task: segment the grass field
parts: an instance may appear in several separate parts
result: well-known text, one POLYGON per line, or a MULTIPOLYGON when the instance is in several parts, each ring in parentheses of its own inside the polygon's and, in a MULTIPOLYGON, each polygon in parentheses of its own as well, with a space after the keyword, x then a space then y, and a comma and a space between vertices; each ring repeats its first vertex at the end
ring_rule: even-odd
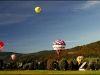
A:
POLYGON ((15 71, 10 70, 12 71, 0 71, 0 75, 13 75, 11 74, 16 75, 22 75, 20 74, 24 75, 28 75, 26 74, 33 75, 100 75, 100 71, 99 70, 97 71, 67 71, 55 70, 57 71, 53 70, 20 70, 18 71, 19 70, 15 71))

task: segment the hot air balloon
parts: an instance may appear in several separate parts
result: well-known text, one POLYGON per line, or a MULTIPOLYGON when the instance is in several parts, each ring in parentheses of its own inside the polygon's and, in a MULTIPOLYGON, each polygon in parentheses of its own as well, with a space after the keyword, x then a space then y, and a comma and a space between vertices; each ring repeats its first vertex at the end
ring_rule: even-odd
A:
POLYGON ((37 6, 39 7, 35 7, 35 11, 38 15, 41 11, 41 7, 37 6))
POLYGON ((78 64, 80 64, 84 59, 84 57, 82 56, 78 56, 76 60, 77 60, 78 64))
POLYGON ((4 45, 4 44, 1 40, 0 42, 0 51, 3 49, 4 45))
POLYGON ((15 60, 16 58, 16 54, 12 54, 11 57, 12 60, 15 60))
POLYGON ((63 50, 64 50, 66 45, 64 41, 59 39, 57 41, 56 39, 53 43, 53 44, 54 51, 55 49, 58 55, 59 56, 63 50))

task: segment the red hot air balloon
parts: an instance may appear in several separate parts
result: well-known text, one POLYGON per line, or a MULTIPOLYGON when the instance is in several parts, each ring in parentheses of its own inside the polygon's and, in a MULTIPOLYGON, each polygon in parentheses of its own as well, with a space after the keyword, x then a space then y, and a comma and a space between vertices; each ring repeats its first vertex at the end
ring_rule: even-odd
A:
POLYGON ((53 44, 54 51, 55 49, 58 55, 59 56, 63 50, 64 50, 66 45, 64 41, 59 39, 57 41, 56 39, 53 43, 53 44))
POLYGON ((0 42, 0 51, 3 49, 4 45, 4 44, 1 40, 0 42))
POLYGON ((15 60, 16 59, 16 55, 14 54, 12 54, 11 57, 12 60, 15 60))

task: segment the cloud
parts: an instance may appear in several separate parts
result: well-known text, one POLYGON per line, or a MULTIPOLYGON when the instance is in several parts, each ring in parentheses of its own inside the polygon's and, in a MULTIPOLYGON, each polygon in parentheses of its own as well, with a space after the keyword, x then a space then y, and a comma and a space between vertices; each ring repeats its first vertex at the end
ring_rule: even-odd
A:
POLYGON ((0 26, 5 25, 3 24, 8 24, 17 23, 25 20, 29 17, 33 17, 35 15, 29 14, 22 14, 24 15, 20 14, 21 15, 13 14, 0 14, 0 26))
POLYGON ((20 15, 14 14, 0 14, 0 17, 30 17, 34 15, 31 14, 18 14, 20 15))
POLYGON ((69 41, 64 41, 68 43, 76 42, 80 42, 80 40, 71 40, 69 41))
POLYGON ((82 6, 82 4, 79 6, 74 9, 87 9, 92 8, 98 4, 100 4, 100 1, 89 1, 85 2, 82 6))

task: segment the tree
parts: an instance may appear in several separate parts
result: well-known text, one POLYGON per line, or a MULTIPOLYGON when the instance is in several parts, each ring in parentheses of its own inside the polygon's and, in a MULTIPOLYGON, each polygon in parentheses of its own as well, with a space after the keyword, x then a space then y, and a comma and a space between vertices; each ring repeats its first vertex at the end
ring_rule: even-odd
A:
POLYGON ((100 69, 100 59, 97 59, 96 65, 97 63, 96 67, 96 70, 100 69))
POLYGON ((53 59, 49 59, 47 62, 47 68, 48 70, 52 70, 53 68, 53 59))
POLYGON ((4 69, 3 68, 3 59, 0 59, 0 70, 4 69))
POLYGON ((14 63, 13 62, 12 67, 13 70, 18 69, 17 66, 17 65, 18 64, 14 63))
POLYGON ((34 62, 34 69, 37 70, 38 70, 38 64, 37 60, 35 61, 34 62))
POLYGON ((40 65, 40 69, 43 70, 47 69, 46 68, 46 62, 45 61, 41 61, 40 65))
POLYGON ((74 63, 73 68, 73 70, 78 70, 79 68, 78 62, 75 60, 73 60, 73 65, 74 63))
POLYGON ((90 65, 90 69, 92 70, 96 70, 95 69, 96 62, 92 62, 90 65))
POLYGON ((97 58, 93 64, 95 68, 95 70, 99 70, 100 68, 100 60, 98 59, 97 58))
POLYGON ((34 70, 34 60, 29 66, 29 70, 34 70))
POLYGON ((28 67, 32 64, 30 63, 26 63, 28 64, 23 65, 23 69, 25 70, 29 70, 30 68, 28 67))
POLYGON ((23 63, 17 63, 17 65, 18 69, 22 69, 23 65, 23 63))
POLYGON ((54 70, 58 70, 59 68, 58 61, 54 61, 53 64, 53 68, 54 70))
POLYGON ((74 65, 73 61, 70 61, 68 69, 71 70, 73 70, 74 69, 74 65))
POLYGON ((62 70, 68 70, 68 63, 66 59, 64 58, 62 58, 59 62, 59 68, 62 70))
POLYGON ((41 70, 41 62, 38 62, 38 70, 41 70))

